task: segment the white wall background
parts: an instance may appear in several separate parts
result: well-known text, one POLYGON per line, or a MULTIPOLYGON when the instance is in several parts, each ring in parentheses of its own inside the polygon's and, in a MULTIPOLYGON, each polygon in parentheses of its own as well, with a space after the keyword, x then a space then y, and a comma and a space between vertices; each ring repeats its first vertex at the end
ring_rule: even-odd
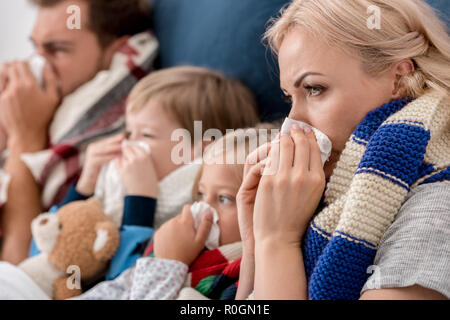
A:
POLYGON ((23 59, 29 56, 33 52, 33 48, 29 39, 36 15, 36 8, 27 1, 29 0, 0 0, 0 63, 11 60, 18 59, 23 59))

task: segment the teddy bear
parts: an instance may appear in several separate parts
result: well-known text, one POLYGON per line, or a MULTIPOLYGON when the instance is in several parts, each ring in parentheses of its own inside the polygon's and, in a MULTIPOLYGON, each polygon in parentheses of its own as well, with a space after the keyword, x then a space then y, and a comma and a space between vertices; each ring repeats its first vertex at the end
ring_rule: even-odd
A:
POLYGON ((33 220, 31 226, 32 234, 41 253, 35 256, 26 259, 18 266, 29 275, 50 298, 60 300, 74 297, 82 293, 81 283, 88 283, 97 279, 106 269, 110 260, 115 253, 119 245, 119 230, 103 212, 102 204, 94 198, 86 200, 72 202, 62 207, 55 213, 45 213, 41 214, 33 220))

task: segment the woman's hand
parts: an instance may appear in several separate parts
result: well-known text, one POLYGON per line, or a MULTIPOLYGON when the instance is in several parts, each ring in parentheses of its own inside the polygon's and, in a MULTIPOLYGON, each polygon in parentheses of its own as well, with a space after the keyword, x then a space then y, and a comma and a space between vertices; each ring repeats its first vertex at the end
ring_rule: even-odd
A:
POLYGON ((253 223, 254 205, 257 191, 268 154, 272 145, 268 143, 261 146, 254 151, 247 157, 244 169, 244 178, 236 198, 237 199, 238 217, 240 233, 243 244, 244 255, 254 256, 254 238, 253 223))
POLYGON ((119 134, 114 136, 92 143, 87 147, 86 158, 80 178, 76 186, 76 190, 80 193, 86 195, 91 195, 94 193, 97 180, 101 169, 104 164, 120 156, 122 152, 121 144, 124 139, 124 134, 119 134))
POLYGON ((210 231, 213 220, 212 212, 207 211, 203 216, 197 231, 195 230, 193 218, 190 209, 190 205, 185 205, 181 214, 163 224, 156 232, 154 236, 154 254, 156 258, 160 258, 176 260, 190 266, 204 248, 206 240, 210 231))
POLYGON ((319 203, 325 187, 325 176, 322 166, 320 150, 317 144, 314 133, 308 128, 304 131, 294 125, 290 135, 282 135, 279 144, 272 144, 272 148, 257 191, 254 212, 254 232, 256 244, 263 244, 267 241, 281 245, 293 245, 298 247, 314 213, 319 203))
POLYGON ((123 154, 121 158, 117 160, 117 164, 123 185, 124 184, 126 195, 145 196, 153 198, 157 198, 158 192, 158 179, 151 156, 146 153, 144 149, 138 146, 126 146, 123 150, 123 154))

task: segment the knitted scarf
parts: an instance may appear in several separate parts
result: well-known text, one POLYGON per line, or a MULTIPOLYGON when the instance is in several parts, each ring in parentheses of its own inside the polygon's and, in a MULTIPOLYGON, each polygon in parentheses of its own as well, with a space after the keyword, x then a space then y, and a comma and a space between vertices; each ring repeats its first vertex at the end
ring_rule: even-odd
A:
MULTIPOLYGON (((189 268, 189 273, 185 282, 184 288, 192 288, 206 297, 210 299, 221 300, 234 300, 236 294, 240 269, 240 265, 242 253, 242 243, 238 242, 219 247, 213 250, 204 250, 197 258, 189 268)), ((143 257, 153 257, 153 245, 149 245, 145 251, 143 257)), ((184 299, 195 299, 196 295, 184 296, 184 299)))
POLYGON ((450 180, 450 100, 436 93, 431 92, 413 101, 403 99, 390 102, 369 113, 352 134, 344 149, 329 181, 321 204, 305 235, 302 248, 308 284, 309 299, 358 299, 362 288, 369 276, 368 269, 372 264, 381 238, 394 219, 410 190, 418 185, 440 181, 450 180))

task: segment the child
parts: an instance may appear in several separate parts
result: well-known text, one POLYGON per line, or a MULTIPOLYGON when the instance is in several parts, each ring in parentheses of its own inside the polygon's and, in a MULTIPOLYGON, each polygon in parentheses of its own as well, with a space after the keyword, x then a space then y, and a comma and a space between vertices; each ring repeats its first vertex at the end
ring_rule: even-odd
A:
POLYGON ((113 281, 102 282, 78 298, 83 299, 204 299, 234 299, 241 255, 241 242, 237 214, 236 197, 243 178, 244 162, 239 161, 239 155, 243 155, 243 159, 260 144, 265 142, 254 129, 231 132, 210 146, 205 155, 206 158, 193 189, 197 200, 206 203, 207 208, 197 229, 190 205, 186 205, 180 215, 168 221, 155 233, 153 242, 147 249, 143 257, 137 260, 136 266, 129 269, 113 281), (220 231, 217 235, 219 248, 203 251, 207 239, 211 237, 212 229, 216 223, 220 231))
POLYGON ((195 163, 177 164, 171 161, 172 149, 178 144, 170 138, 174 130, 181 128, 186 129, 190 134, 192 149, 190 160, 194 160, 193 153, 200 147, 205 147, 206 143, 202 141, 194 141, 194 121, 202 121, 202 135, 207 129, 215 128, 224 133, 226 129, 245 127, 253 125, 257 122, 256 104, 250 92, 239 82, 229 80, 220 74, 199 67, 176 67, 155 72, 141 80, 132 91, 127 101, 126 120, 126 135, 121 134, 92 144, 88 147, 84 168, 76 186, 71 188, 63 203, 85 199, 93 195, 103 203, 105 212, 121 229, 121 244, 106 275, 106 279, 112 279, 134 264, 135 260, 142 255, 146 243, 153 233, 154 229, 180 212, 184 204, 192 201, 192 185, 200 165, 195 163))

